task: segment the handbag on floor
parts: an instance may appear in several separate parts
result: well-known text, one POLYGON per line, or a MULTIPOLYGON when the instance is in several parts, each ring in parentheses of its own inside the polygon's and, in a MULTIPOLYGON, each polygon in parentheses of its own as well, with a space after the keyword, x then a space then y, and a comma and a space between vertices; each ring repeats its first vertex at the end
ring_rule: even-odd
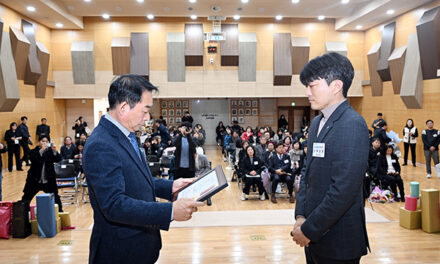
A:
POLYGON ((0 203, 0 238, 3 238, 8 239, 11 233, 12 223, 11 221, 12 217, 12 203, 8 203, 2 202, 4 203, 0 203))
POLYGON ((436 176, 440 178, 440 163, 438 164, 436 164, 435 167, 436 176))

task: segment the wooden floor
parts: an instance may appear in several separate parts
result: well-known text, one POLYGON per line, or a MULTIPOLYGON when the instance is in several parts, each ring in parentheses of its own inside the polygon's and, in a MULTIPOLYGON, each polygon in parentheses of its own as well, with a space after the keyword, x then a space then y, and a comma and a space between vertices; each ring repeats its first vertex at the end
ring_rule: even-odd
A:
MULTIPOLYGON (((285 226, 247 226, 241 227, 176 228, 166 232, 162 232, 163 242, 163 248, 158 263, 305 263, 303 249, 292 242, 289 234, 291 227, 285 226)), ((89 240, 91 232, 89 228, 93 221, 93 213, 89 203, 81 203, 77 206, 65 206, 65 211, 70 212, 73 224, 78 228, 72 231, 63 231, 54 238, 43 239, 33 235, 25 239, 18 239, 0 240, 0 263, 87 263, 89 240), (72 241, 73 245, 67 246, 57 245, 62 240, 72 241)), ((398 209, 404 203, 393 203, 391 204, 373 204, 374 210, 392 222, 386 223, 368 223, 367 226, 372 252, 362 259, 361 263, 440 263, 440 234, 428 234, 420 230, 410 231, 400 227, 398 223, 398 209)), ((236 182, 232 182, 229 187, 214 197, 212 206, 203 206, 202 211, 285 209, 294 209, 295 204, 290 204, 287 199, 278 198, 278 204, 273 204, 268 201, 251 200, 240 201, 240 192, 236 182)), ((3 176, 3 200, 17 200, 21 198, 26 172, 5 172, 3 176)), ((424 167, 415 168, 411 166, 402 168, 402 173, 407 193, 409 193, 409 182, 419 180, 421 189, 428 188, 440 188, 440 180, 435 177, 427 181, 424 167)), ((226 165, 221 159, 219 150, 215 147, 207 147, 207 154, 214 166, 221 164, 225 169, 226 165)), ((224 169, 229 178, 231 171, 224 169)))

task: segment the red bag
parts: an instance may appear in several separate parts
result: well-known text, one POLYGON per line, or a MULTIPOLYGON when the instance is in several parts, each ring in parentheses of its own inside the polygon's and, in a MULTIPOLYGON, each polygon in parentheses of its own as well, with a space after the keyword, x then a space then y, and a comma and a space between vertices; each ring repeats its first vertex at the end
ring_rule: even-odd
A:
POLYGON ((10 234, 11 234, 12 223, 11 218, 12 220, 12 207, 7 204, 0 204, 0 238, 4 238, 8 239, 10 234))

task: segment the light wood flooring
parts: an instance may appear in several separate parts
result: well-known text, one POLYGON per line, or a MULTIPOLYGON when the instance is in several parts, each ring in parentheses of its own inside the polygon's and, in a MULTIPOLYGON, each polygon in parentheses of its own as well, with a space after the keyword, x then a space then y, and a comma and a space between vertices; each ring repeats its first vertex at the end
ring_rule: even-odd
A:
MULTIPOLYGON (((175 228, 167 232, 162 232, 163 247, 158 263, 305 263, 303 249, 292 242, 289 233, 292 227, 284 226, 248 226, 240 227, 175 228)), ((80 202, 79 205, 65 206, 65 211, 70 212, 73 225, 78 229, 70 231, 63 231, 54 238, 44 239, 34 235, 24 239, 0 239, 0 263, 87 263, 89 240, 91 232, 88 228, 93 222, 93 212, 89 203, 80 202), (74 243, 70 246, 62 246, 56 245, 62 240, 70 240, 74 243)), ((404 203, 394 203, 390 204, 373 204, 374 210, 392 222, 386 223, 368 223, 367 226, 372 252, 362 259, 361 263, 440 263, 440 234, 428 234, 420 230, 411 231, 400 227, 397 221, 399 217, 398 210, 404 203)), ((231 182, 229 187, 214 197, 212 206, 205 206, 199 210, 204 211, 287 209, 294 209, 295 204, 290 204, 287 199, 279 198, 277 204, 273 204, 269 201, 250 200, 244 201, 239 200, 241 192, 236 182, 231 182)), ((17 200, 21 198, 26 172, 14 172, 3 172, 3 200, 17 200)), ((409 185, 410 181, 420 181, 420 189, 429 188, 440 188, 440 180, 436 176, 427 181, 424 167, 407 166, 402 169, 407 194, 410 189, 409 185)), ((214 167, 219 164, 225 168, 227 164, 222 161, 220 151, 215 147, 208 147, 206 152, 214 167)), ((231 171, 225 169, 226 175, 230 177, 231 171)))

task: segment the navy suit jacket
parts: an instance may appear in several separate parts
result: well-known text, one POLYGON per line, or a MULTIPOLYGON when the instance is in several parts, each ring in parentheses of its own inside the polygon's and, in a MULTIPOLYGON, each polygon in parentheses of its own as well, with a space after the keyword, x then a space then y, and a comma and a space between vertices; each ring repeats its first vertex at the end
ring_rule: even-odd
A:
POLYGON ((84 151, 83 161, 84 171, 88 184, 91 204, 94 212, 94 224, 90 244, 89 263, 153 263, 157 260, 161 246, 160 229, 168 231, 171 220, 172 210, 172 203, 156 203, 156 197, 172 200, 172 181, 153 178, 142 155, 142 160, 137 154, 129 140, 122 131, 107 119, 104 116, 87 141, 84 151))
POLYGON ((369 147, 369 139, 368 130, 365 120, 345 101, 333 113, 327 121, 317 137, 317 133, 322 114, 313 119, 309 133, 307 159, 305 174, 301 178, 295 213, 295 217, 301 215, 307 218, 301 227, 302 233, 311 240, 309 247, 317 255, 331 259, 342 260, 354 259, 367 254, 368 238, 366 229, 363 192, 363 181, 367 167, 369 147), (325 158, 313 157, 313 146, 315 142, 325 143, 325 158))

